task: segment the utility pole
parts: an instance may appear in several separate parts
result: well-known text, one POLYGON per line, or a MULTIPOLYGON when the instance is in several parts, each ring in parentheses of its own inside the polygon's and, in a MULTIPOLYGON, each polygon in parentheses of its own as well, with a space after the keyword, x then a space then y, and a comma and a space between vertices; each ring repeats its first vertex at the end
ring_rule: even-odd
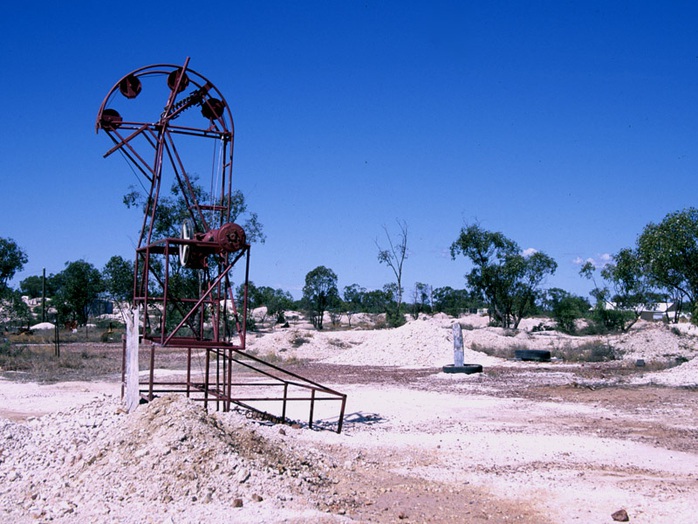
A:
POLYGON ((45 303, 46 297, 45 298, 46 291, 46 272, 45 268, 43 268, 42 275, 42 322, 46 322, 46 301, 45 303))

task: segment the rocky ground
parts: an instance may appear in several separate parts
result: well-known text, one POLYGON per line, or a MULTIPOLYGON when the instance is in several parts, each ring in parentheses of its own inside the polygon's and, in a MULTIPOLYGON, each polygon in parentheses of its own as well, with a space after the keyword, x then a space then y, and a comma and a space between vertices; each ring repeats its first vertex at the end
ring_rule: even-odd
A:
MULTIPOLYGON (((395 330, 348 330, 317 332, 299 324, 251 338, 249 350, 349 395, 343 431, 310 430, 300 417, 297 425, 272 424, 237 412, 209 412, 181 396, 163 396, 127 415, 120 407, 118 375, 100 376, 101 380, 44 384, 4 379, 0 386, 0 447, 0 522, 125 522, 184 523, 220 521, 249 522, 562 522, 603 523, 625 518, 638 523, 693 523, 698 489, 697 340, 691 327, 641 323, 629 334, 606 337, 568 337, 548 331, 532 331, 541 321, 531 322, 515 333, 489 327, 480 317, 461 318, 467 362, 482 364, 485 372, 471 375, 443 374, 441 367, 452 360, 452 318, 421 318, 395 330), (561 356, 589 347, 611 349, 619 358, 605 362, 572 362, 559 357, 550 362, 522 362, 509 358, 516 348, 547 349, 561 356)), ((319 426, 335 427, 334 412, 320 413, 319 426)))

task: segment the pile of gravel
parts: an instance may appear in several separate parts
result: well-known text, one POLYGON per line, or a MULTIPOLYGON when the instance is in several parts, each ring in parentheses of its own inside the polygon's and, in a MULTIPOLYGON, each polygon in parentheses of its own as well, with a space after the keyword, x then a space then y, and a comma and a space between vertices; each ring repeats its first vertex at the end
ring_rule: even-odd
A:
POLYGON ((285 444, 284 432, 275 427, 265 427, 236 413, 207 414, 201 406, 180 395, 170 395, 141 406, 131 415, 124 413, 113 398, 105 397, 77 408, 31 420, 24 425, 0 418, 0 522, 156 522, 160 523, 203 522, 219 519, 238 522, 327 521, 314 502, 331 482, 329 477, 332 467, 323 456, 285 444))

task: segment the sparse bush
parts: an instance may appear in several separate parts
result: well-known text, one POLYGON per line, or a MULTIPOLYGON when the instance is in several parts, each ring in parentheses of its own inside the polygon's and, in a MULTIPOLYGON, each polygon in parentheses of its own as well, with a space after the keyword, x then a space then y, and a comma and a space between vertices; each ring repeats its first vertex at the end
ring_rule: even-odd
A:
POLYGON ((55 348, 53 344, 9 344, 0 345, 0 368, 4 372, 22 372, 22 374, 13 374, 12 380, 30 380, 38 382, 55 382, 65 380, 93 380, 99 377, 109 376, 113 377, 121 367, 121 352, 105 347, 87 347, 83 344, 74 345, 70 344, 62 344, 60 357, 55 356, 55 348))
POLYGON ((81 354, 79 359, 63 357, 60 357, 57 361, 58 367, 71 370, 76 370, 80 369, 84 367, 84 363, 80 359, 85 358, 81 354))
POLYGON ((20 345, 14 345, 7 343, 3 343, 0 347, 0 368, 4 371, 26 371, 31 369, 31 364, 26 351, 26 346, 20 345))
POLYGON ((310 342, 310 339, 298 334, 297 333, 291 341, 292 347, 297 348, 305 344, 310 342))
POLYGON ((106 318, 96 318, 93 322, 97 328, 107 330, 113 330, 125 327, 124 326, 123 323, 106 318))
POLYGON ((598 345, 593 345, 589 350, 589 355, 588 362, 601 362, 605 361, 616 360, 617 358, 615 350, 608 344, 602 344, 598 345))
POLYGON ((340 339, 329 339, 328 342, 329 345, 342 349, 346 349, 351 347, 351 344, 349 344, 345 342, 340 339))
MULTIPOLYGON (((578 346, 564 345, 566 346, 551 349, 551 357, 570 362, 603 362, 615 360, 621 357, 620 353, 607 344, 599 341, 594 341, 578 346)), ((513 359, 517 350, 528 350, 533 349, 523 344, 516 344, 502 348, 493 348, 472 342, 471 349, 492 356, 500 358, 513 359)))
POLYGON ((515 354, 516 350, 525 349, 529 349, 525 346, 520 344, 502 348, 495 348, 481 345, 477 343, 471 343, 471 349, 475 351, 481 352, 487 355, 507 359, 513 359, 515 354))
POLYGON ((622 332, 625 326, 634 313, 614 310, 608 310, 600 308, 595 308, 591 315, 589 324, 578 333, 583 336, 598 335, 606 335, 610 333, 622 332))
POLYGON ((116 341, 116 339, 111 332, 107 331, 104 331, 100 336, 100 340, 104 343, 116 341))
POLYGON ((540 322, 540 323, 534 326, 531 330, 532 333, 539 332, 554 331, 554 328, 550 326, 546 325, 542 322, 540 322))
POLYGON ((598 341, 593 341, 577 346, 566 346, 561 348, 557 348, 551 351, 552 356, 568 362, 604 362, 618 359, 621 355, 608 344, 598 341))
POLYGON ((280 349, 278 352, 270 351, 264 354, 260 354, 257 350, 249 350, 248 353, 252 356, 257 358, 269 364, 276 365, 298 365, 305 364, 306 360, 291 356, 286 358, 280 353, 286 352, 286 349, 280 349))
MULTIPOLYGON (((25 348, 25 346, 20 346, 11 344, 8 340, 4 340, 0 345, 0 357, 4 358, 7 357, 15 357, 21 355, 25 348)), ((2 360, 0 360, 0 366, 5 367, 2 360)))
MULTIPOLYGON (((250 332, 257 332, 258 330, 256 322, 254 318, 250 313, 246 318, 246 330, 250 332)), ((234 331, 234 327, 235 327, 234 323, 231 319, 230 324, 230 328, 231 332, 234 331)))
POLYGON ((390 327, 384 316, 379 316, 376 320, 374 324, 374 329, 379 330, 384 329, 388 329, 386 328, 390 327))

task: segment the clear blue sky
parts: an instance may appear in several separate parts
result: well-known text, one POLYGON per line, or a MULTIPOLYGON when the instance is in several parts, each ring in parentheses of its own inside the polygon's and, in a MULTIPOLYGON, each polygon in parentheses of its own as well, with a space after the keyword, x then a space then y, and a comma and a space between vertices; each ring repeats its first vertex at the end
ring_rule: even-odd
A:
MULTIPOLYGON (((106 135, 94 133, 94 120, 102 99, 121 76, 139 67, 157 63, 181 64, 191 56, 190 67, 212 80, 231 104, 236 130, 234 183, 263 222, 268 242, 252 250, 251 278, 256 284, 282 288, 299 297, 306 273, 321 264, 337 272, 340 288, 355 282, 371 290, 393 280, 389 268, 378 264, 375 241, 385 245, 383 225, 397 235, 396 218, 408 223, 410 252, 403 275, 407 294, 416 282, 461 288, 468 268, 465 259, 451 260, 448 250, 463 225, 478 221, 484 228, 501 231, 525 248, 539 249, 558 261, 558 271, 546 284, 585 295, 591 286, 578 275, 578 260, 597 259, 632 245, 646 223, 660 221, 667 213, 695 205, 698 197, 698 6, 693 2, 452 1, 147 2, 130 4, 87 2, 10 2, 0 20, 0 115, 0 236, 13 238, 28 254, 29 262, 13 284, 28 276, 62 271, 66 262, 83 258, 101 269, 112 254, 132 258, 141 216, 123 206, 122 197, 136 180, 124 160, 101 158, 109 146, 106 135)), ((153 107, 153 120, 162 108, 153 107)))

